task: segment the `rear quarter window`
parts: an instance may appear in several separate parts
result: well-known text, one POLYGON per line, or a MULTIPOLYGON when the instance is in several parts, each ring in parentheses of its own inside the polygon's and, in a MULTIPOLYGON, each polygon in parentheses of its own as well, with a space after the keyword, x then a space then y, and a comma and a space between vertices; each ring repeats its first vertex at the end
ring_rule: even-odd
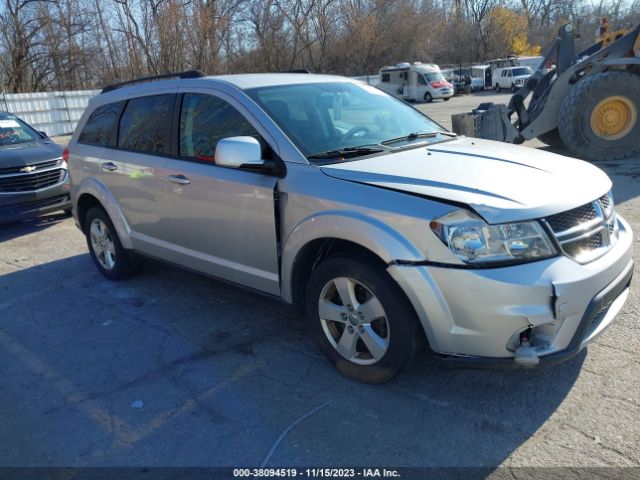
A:
POLYGON ((78 139, 79 144, 80 143, 104 146, 114 145, 115 141, 115 135, 118 119, 125 101, 120 101, 97 107, 91 114, 84 126, 82 131, 78 139))

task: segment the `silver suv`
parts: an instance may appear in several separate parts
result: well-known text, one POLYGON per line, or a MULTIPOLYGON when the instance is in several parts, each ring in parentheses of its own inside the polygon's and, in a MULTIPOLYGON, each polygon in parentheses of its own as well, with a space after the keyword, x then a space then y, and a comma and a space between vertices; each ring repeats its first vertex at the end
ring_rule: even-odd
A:
POLYGON ((144 79, 146 83, 111 87, 92 100, 68 146, 75 220, 85 234, 94 264, 108 279, 119 280, 129 273, 133 252, 154 257, 281 298, 305 313, 309 330, 330 361, 347 376, 370 383, 385 382, 404 369, 425 337, 432 351, 453 361, 492 366, 532 366, 555 363, 573 356, 610 324, 627 298, 632 271, 632 234, 629 225, 615 212, 609 177, 590 164, 535 149, 455 136, 414 108, 373 87, 341 77, 292 73, 204 77, 190 72, 175 79, 144 79))

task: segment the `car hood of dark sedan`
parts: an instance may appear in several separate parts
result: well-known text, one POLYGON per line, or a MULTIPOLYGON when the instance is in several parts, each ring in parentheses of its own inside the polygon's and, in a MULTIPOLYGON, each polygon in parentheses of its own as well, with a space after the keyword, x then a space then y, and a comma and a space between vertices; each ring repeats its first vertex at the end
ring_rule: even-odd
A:
POLYGON ((497 223, 540 218, 574 208, 591 202, 611 189, 611 181, 603 171, 589 163, 537 149, 484 140, 463 137, 452 141, 335 164, 321 166, 322 171, 332 177, 469 205, 489 223, 497 223))
POLYGON ((61 158, 62 156, 63 148, 51 141, 45 140, 41 142, 32 142, 10 145, 0 146, 0 169, 6 168, 27 166, 37 164, 46 161, 61 158))

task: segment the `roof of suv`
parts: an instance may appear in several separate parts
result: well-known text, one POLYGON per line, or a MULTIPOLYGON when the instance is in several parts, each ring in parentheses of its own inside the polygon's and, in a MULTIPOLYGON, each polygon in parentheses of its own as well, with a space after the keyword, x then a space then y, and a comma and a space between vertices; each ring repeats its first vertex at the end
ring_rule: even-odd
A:
POLYGON ((242 89, 248 89, 258 87, 311 83, 351 81, 350 79, 341 76, 317 74, 291 73, 262 73, 260 74, 241 74, 214 76, 204 77, 204 79, 209 79, 227 82, 232 84, 242 89))
POLYGON ((342 76, 298 73, 262 73, 258 74, 241 74, 210 76, 191 78, 162 79, 145 81, 143 78, 139 83, 133 83, 129 85, 115 86, 116 88, 109 87, 109 91, 104 91, 102 95, 109 95, 113 92, 120 92, 116 95, 135 93, 139 91, 143 91, 147 92, 151 89, 176 88, 186 84, 193 86, 199 83, 206 82, 220 82, 232 85, 243 90, 259 87, 266 87, 282 85, 304 84, 328 82, 352 82, 353 80, 342 76))

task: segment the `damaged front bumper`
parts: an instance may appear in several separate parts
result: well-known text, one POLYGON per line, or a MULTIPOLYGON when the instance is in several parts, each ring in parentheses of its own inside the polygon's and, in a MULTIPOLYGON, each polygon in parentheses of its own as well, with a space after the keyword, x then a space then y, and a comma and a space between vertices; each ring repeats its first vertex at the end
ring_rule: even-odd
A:
POLYGON ((571 358, 604 331, 621 309, 627 297, 633 272, 632 249, 632 233, 629 225, 618 215, 620 234, 618 241, 607 254, 584 266, 564 256, 527 264, 493 269, 474 269, 450 268, 426 264, 418 265, 393 264, 387 270, 404 290, 419 316, 432 349, 448 361, 481 367, 512 367, 554 364, 571 358), (516 361, 516 352, 521 345, 522 334, 531 335, 531 350, 525 353, 535 355, 535 361, 516 361))

